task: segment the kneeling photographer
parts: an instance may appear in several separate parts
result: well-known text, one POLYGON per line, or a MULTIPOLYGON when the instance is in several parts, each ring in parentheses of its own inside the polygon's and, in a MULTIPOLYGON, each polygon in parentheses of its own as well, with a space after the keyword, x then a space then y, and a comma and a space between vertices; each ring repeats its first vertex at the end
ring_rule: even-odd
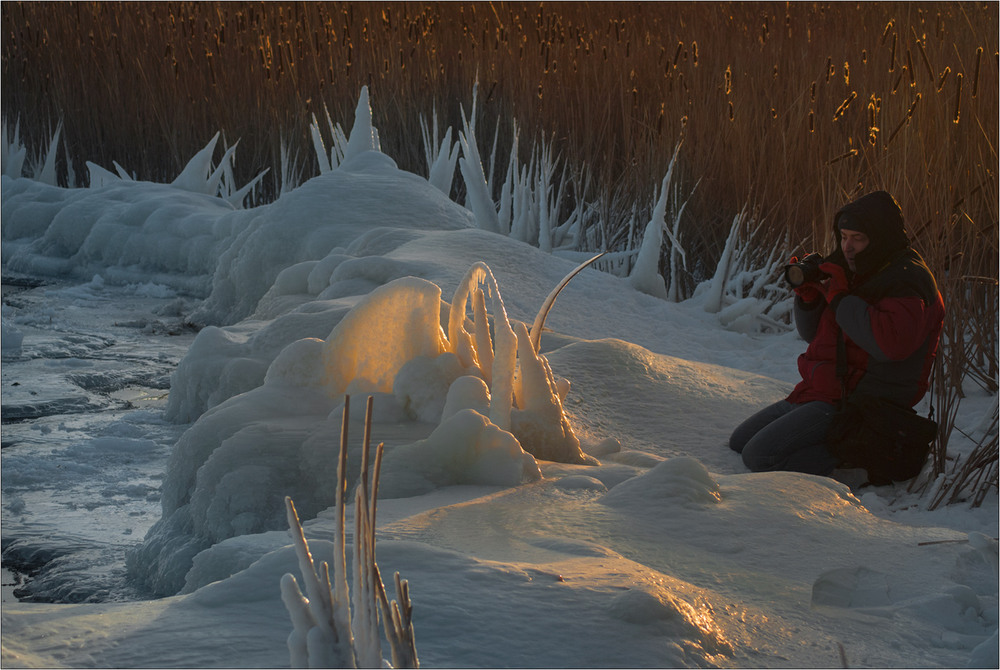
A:
POLYGON ((899 206, 889 193, 877 190, 846 205, 835 214, 833 229, 838 248, 824 260, 818 253, 790 261, 785 275, 795 292, 794 316, 797 330, 809 346, 797 361, 802 379, 787 398, 759 411, 734 429, 729 446, 740 454, 751 471, 787 470, 828 476, 836 467, 866 468, 871 484, 882 484, 915 476, 925 460, 937 426, 910 409, 925 395, 944 317, 944 303, 933 276, 918 253, 910 245, 899 206))

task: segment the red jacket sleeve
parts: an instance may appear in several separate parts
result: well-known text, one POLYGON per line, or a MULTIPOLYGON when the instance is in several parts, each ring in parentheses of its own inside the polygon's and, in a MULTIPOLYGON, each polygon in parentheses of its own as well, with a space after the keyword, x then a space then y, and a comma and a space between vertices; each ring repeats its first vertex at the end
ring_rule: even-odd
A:
POLYGON ((891 360, 902 360, 913 354, 927 338, 927 308, 921 297, 902 297, 886 298, 868 308, 870 326, 875 339, 885 356, 891 360))

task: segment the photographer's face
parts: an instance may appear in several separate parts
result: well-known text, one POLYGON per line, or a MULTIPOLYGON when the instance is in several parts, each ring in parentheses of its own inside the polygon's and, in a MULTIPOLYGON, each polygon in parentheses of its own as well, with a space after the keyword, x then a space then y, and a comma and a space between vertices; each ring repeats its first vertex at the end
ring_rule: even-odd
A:
POLYGON ((861 232, 847 229, 841 229, 841 247, 850 269, 856 272, 855 256, 862 251, 868 246, 870 241, 867 235, 861 232))

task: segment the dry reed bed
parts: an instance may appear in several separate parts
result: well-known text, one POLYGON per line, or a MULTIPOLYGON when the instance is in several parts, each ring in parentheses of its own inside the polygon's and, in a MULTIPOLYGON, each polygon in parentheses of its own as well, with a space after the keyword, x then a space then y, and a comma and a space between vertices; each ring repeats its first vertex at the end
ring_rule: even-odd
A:
POLYGON ((998 7, 996 3, 437 3, 3 3, 2 7, 2 113, 7 120, 19 119, 28 147, 42 147, 58 119, 63 119, 68 152, 79 173, 87 159, 110 168, 113 159, 147 179, 169 179, 220 128, 230 143, 240 139, 237 170, 241 184, 267 166, 277 175, 282 140, 316 173, 307 127, 313 113, 322 120, 325 107, 348 127, 359 88, 369 84, 384 150, 403 167, 423 174, 419 116, 436 108, 446 123, 460 127, 459 104, 470 107, 473 81, 480 82, 479 140, 486 145, 498 126, 501 157, 509 151, 513 118, 521 125, 523 153, 542 137, 550 138, 569 166, 591 170, 591 192, 574 195, 598 206, 609 238, 625 229, 634 210, 647 215, 676 143, 681 139, 681 191, 693 193, 681 232, 690 262, 686 289, 712 272, 734 215, 747 204, 764 225, 756 245, 829 250, 831 212, 848 199, 880 187, 895 194, 907 216, 908 226, 938 277, 951 309, 945 339, 952 344, 939 375, 954 390, 965 374, 996 390, 998 217, 998 7))
POLYGON ((281 135, 309 161, 308 120, 328 106, 334 118, 347 122, 360 85, 369 83, 386 150, 404 167, 422 172, 417 114, 436 107, 456 126, 460 101, 469 106, 473 80, 481 81, 483 129, 501 122, 501 146, 509 141, 509 120, 514 118, 534 136, 553 134, 570 163, 590 165, 598 193, 625 192, 631 200, 649 201, 678 139, 684 137, 683 159, 687 181, 703 180, 687 212, 694 222, 688 237, 704 236, 703 250, 717 253, 732 214, 749 201, 779 230, 791 229, 798 238, 827 225, 830 211, 848 195, 880 186, 895 192, 918 229, 940 226, 957 211, 976 222, 995 224, 997 108, 997 5, 954 3, 770 4, 744 3, 513 4, 493 3, 3 3, 3 114, 20 118, 30 145, 38 145, 61 117, 76 168, 87 158, 109 167, 113 158, 147 179, 170 178, 218 128, 241 143, 237 168, 245 178, 279 162, 281 135))

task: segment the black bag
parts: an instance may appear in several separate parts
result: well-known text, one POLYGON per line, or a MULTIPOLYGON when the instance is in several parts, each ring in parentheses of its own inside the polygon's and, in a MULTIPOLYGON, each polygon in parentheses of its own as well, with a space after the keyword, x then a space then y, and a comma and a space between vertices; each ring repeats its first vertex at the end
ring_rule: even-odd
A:
POLYGON ((842 467, 858 467, 867 470, 870 483, 877 485, 914 478, 922 470, 937 434, 937 422, 920 415, 915 411, 876 397, 852 397, 834 416, 827 434, 827 447, 832 454, 842 460, 842 467))

